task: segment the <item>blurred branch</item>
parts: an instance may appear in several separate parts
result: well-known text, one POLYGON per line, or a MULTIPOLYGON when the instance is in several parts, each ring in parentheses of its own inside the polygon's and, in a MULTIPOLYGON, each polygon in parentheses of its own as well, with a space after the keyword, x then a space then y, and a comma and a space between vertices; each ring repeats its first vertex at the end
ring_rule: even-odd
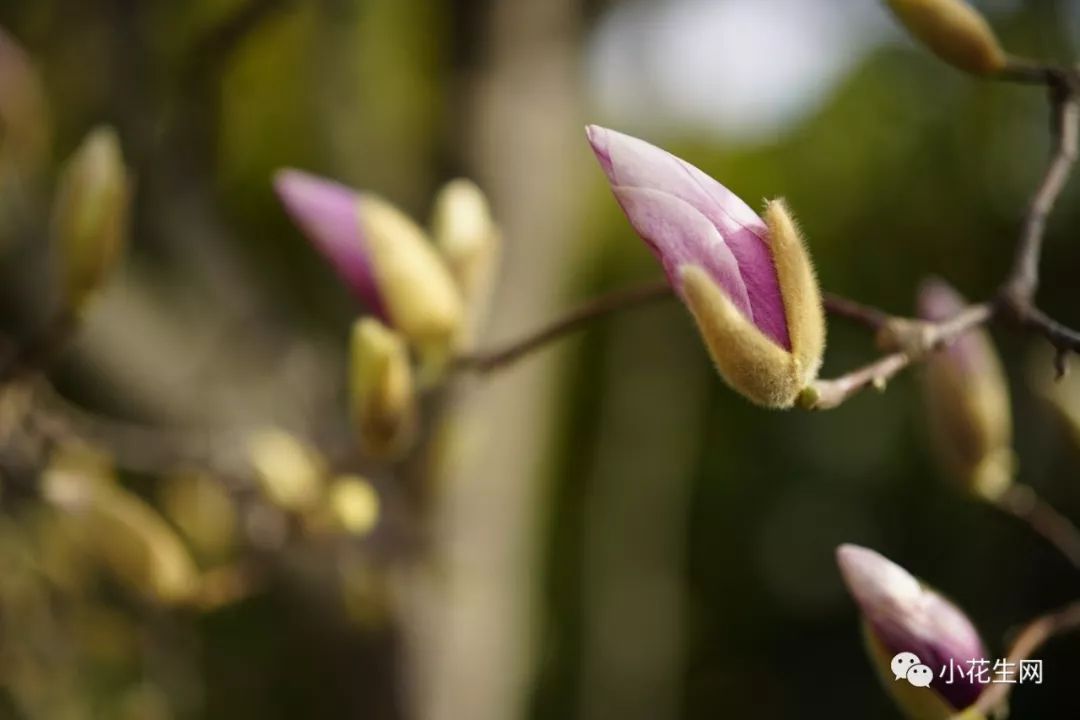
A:
POLYGON ((997 507, 1022 521, 1051 544, 1076 568, 1080 570, 1080 531, 1072 522, 1039 496, 1031 487, 1024 485, 1011 485, 995 503, 997 507))
POLYGON ((0 385, 8 383, 39 371, 47 370, 62 352, 78 327, 77 318, 67 311, 56 316, 39 335, 25 343, 10 343, 11 349, 8 356, 0 364, 0 385))
POLYGON ((35 411, 33 418, 36 430, 53 442, 67 442, 78 440, 106 448, 119 467, 133 472, 159 476, 185 466, 207 471, 235 490, 249 486, 250 482, 238 463, 229 457, 225 449, 239 445, 230 439, 232 433, 215 430, 185 431, 125 422, 97 415, 75 405, 62 396, 43 378, 33 383, 35 411))
MULTIPOLYGON (((1080 600, 1028 622, 1021 630, 1009 648, 1007 655, 1007 661, 1016 663, 1022 660, 1031 659, 1031 655, 1054 637, 1080 628, 1080 600)), ((1012 684, 998 683, 990 686, 978 699, 972 709, 981 716, 1000 712, 1011 691, 1016 686, 1012 684)))

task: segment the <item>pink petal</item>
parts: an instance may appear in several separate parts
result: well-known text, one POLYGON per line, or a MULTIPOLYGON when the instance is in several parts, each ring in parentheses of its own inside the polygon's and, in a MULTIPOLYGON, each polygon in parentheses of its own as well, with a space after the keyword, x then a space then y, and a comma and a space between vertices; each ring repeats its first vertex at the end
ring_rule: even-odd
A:
POLYGON ((734 255, 710 221, 694 207, 682 199, 659 190, 618 186, 613 189, 616 198, 636 232, 644 239, 661 263, 673 287, 681 291, 680 269, 686 265, 697 265, 703 267, 725 292, 740 311, 750 318, 750 301, 734 255))
POLYGON ((386 319, 385 307, 375 279, 359 220, 360 205, 358 195, 348 187, 298 170, 282 170, 277 173, 274 182, 275 189, 288 213, 321 253, 325 256, 356 297, 381 319, 386 319))
MULTIPOLYGON (((785 311, 768 239, 768 228, 758 215, 736 195, 697 168, 667 152, 639 139, 597 126, 589 126, 587 131, 590 143, 613 187, 650 188, 672 195, 692 205, 713 224, 737 262, 750 305, 747 317, 767 335, 783 347, 791 349, 785 311)), ((704 243, 690 248, 698 265, 709 266, 704 257, 715 249, 704 243)), ((732 290, 717 276, 717 280, 728 292, 732 290)), ((661 254, 667 250, 662 247, 657 251, 661 254)))

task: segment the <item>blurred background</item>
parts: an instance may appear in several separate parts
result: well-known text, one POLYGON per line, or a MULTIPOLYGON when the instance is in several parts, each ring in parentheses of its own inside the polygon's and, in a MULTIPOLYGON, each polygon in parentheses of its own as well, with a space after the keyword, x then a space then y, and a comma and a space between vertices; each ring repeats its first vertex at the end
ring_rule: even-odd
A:
MULTIPOLYGON (((926 274, 942 275, 972 298, 988 297, 1006 272, 1026 206, 1048 153, 1047 104, 1038 89, 972 81, 912 45, 876 1, 776 0, 5 0, 0 7, 0 281, 4 343, 9 349, 40 335, 52 312, 48 215, 58 167, 95 124, 115 125, 136 184, 129 253, 48 377, 7 384, 0 400, 0 718, 694 718, 897 717, 864 654, 855 610, 834 567, 834 546, 851 541, 880 550, 963 605, 998 658, 1011 627, 1080 595, 1080 575, 1026 526, 953 488, 933 464, 915 373, 826 414, 763 412, 721 385, 684 309, 672 301, 623 313, 494 375, 464 380, 429 403, 425 441, 412 458, 387 468, 355 454, 344 395, 347 331, 359 309, 280 208, 270 185, 275 169, 292 165, 380 193, 426 223, 435 190, 451 177, 470 176, 487 191, 506 242, 487 344, 516 339, 592 295, 656 278, 660 269, 621 215, 583 137, 590 121, 649 139, 700 166, 750 202, 784 195, 803 225, 824 287, 901 314, 913 312, 913 290, 926 274), (71 520, 62 499, 98 482, 110 486, 96 523, 71 520), (169 589, 191 576, 199 600, 175 603, 169 589), (352 490, 344 512, 329 499, 344 481, 352 490)), ((1080 518, 1080 385, 1059 387, 1056 407, 1040 388, 1052 371, 1030 339, 994 330, 1012 383, 1020 477, 1071 518, 1080 518)), ((1080 39, 1080 2, 978 2, 1012 53, 1070 62, 1080 39)), ((1048 236, 1041 305, 1064 321, 1080 325, 1075 275, 1080 266, 1080 184, 1061 202, 1048 236)), ((1016 692, 1013 718, 1076 717, 1080 649, 1074 637, 1045 647, 1045 684, 1016 692)), ((836 375, 875 356, 866 331, 831 321, 825 375, 836 375)))

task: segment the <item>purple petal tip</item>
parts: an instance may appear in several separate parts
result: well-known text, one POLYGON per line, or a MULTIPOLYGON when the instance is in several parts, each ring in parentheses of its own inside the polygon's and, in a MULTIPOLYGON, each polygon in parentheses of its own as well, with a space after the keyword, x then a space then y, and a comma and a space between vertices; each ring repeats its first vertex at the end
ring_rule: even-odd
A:
POLYGON ((354 294, 380 318, 386 319, 386 311, 372 271, 371 263, 361 229, 360 216, 360 199, 356 192, 342 184, 296 169, 282 169, 275 174, 273 182, 275 190, 290 216, 319 251, 326 257, 354 294))

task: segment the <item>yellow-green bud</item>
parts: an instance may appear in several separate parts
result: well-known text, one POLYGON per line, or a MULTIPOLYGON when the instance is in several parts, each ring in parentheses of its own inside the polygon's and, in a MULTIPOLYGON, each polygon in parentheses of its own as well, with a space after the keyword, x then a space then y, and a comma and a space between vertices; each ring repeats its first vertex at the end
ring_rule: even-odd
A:
POLYGON ((44 496, 62 512, 77 533, 83 549, 99 560, 120 580, 137 592, 161 603, 177 603, 191 600, 198 587, 199 578, 195 564, 183 542, 158 512, 140 498, 95 471, 85 472, 62 462, 50 467, 44 478, 44 496))
POLYGON ((887 0, 889 6, 908 31, 946 62, 964 71, 978 75, 988 75, 1002 70, 1006 64, 1006 55, 993 31, 984 17, 963 0, 887 0))
POLYGON ((161 506, 165 514, 184 535, 201 557, 212 560, 220 560, 229 554, 235 542, 237 519, 236 509, 230 496, 220 481, 208 475, 196 473, 183 473, 165 479, 161 487, 161 506))
POLYGON ((369 248, 374 274, 395 327, 415 345, 424 363, 427 380, 434 381, 450 357, 464 319, 461 294, 445 264, 420 227, 394 205, 375 195, 361 193, 359 215, 361 228, 369 248))
POLYGON ((446 184, 437 196, 434 206, 432 222, 433 239, 458 284, 467 307, 467 317, 461 340, 465 345, 472 342, 489 306, 500 248, 500 232, 492 217, 487 198, 478 186, 466 179, 456 179, 446 184))
MULTIPOLYGON (((1012 446, 1012 419, 1008 386, 1004 371, 988 334, 983 330, 973 330, 927 359, 922 376, 932 438, 943 468, 965 489, 986 500, 995 500, 1011 485, 1015 471, 1015 458, 1012 446)), ((927 281, 919 291, 919 313, 926 320, 939 321, 950 319, 967 304, 952 288, 939 281, 927 281)))
POLYGON ((280 429, 270 429, 257 432, 248 442, 249 456, 264 493, 269 500, 282 509, 293 512, 303 512, 313 508, 322 497, 325 466, 323 458, 312 448, 292 435, 280 429))
POLYGON ((380 503, 378 495, 372 485, 364 479, 356 476, 344 476, 334 480, 329 488, 327 497, 329 513, 336 527, 351 534, 359 536, 367 535, 377 524, 380 514, 380 503))
POLYGON ((415 437, 417 422, 416 399, 411 367, 403 338, 371 317, 357 320, 352 329, 350 356, 350 394, 353 418, 361 446, 366 452, 381 458, 400 456, 410 448, 415 437))
POLYGON ((91 132, 68 161, 62 172, 53 208, 52 230, 67 309, 73 312, 81 311, 89 299, 103 284, 122 253, 127 231, 130 197, 128 174, 124 164, 118 137, 112 128, 102 127, 91 132))

